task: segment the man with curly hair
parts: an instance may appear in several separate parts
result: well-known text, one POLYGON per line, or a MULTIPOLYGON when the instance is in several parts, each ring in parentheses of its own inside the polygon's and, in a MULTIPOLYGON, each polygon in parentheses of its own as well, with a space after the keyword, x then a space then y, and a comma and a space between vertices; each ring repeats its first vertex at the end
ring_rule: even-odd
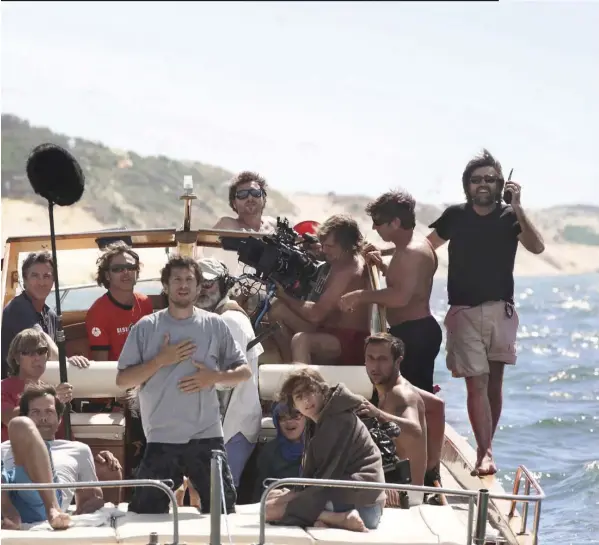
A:
POLYGON ((276 219, 269 216, 263 216, 263 212, 266 205, 267 195, 267 184, 264 178, 254 172, 243 171, 233 178, 229 186, 229 204, 232 210, 236 213, 238 217, 223 216, 215 224, 214 229, 240 230, 267 233, 273 233, 276 227, 276 219))

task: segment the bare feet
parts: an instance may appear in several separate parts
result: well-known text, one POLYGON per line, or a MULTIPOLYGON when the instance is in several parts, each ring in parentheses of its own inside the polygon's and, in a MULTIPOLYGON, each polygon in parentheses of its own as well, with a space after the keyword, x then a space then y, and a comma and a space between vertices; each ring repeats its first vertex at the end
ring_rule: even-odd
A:
POLYGON ((21 522, 19 517, 18 516, 14 518, 14 519, 7 516, 3 516, 2 519, 2 523, 1 527, 2 529, 11 530, 20 530, 21 526, 21 522))
POLYGON ((200 498, 198 493, 193 486, 189 482, 189 488, 190 506, 195 507, 200 510, 200 498))
POLYGON ((187 486, 187 478, 184 478, 184 481, 182 485, 175 491, 175 495, 176 503, 178 507, 183 507, 185 494, 187 486))
POLYGON ((329 511, 325 511, 319 516, 320 521, 325 523, 327 526, 339 528, 357 532, 369 532, 356 509, 350 511, 337 513, 329 511))
POLYGON ((322 521, 318 520, 314 523, 314 527, 317 528, 328 528, 327 524, 322 521))
POLYGON ((55 530, 64 530, 68 528, 71 521, 71 518, 69 514, 63 512, 56 508, 51 508, 48 512, 48 521, 51 527, 55 530))
POLYGON ((481 456, 481 453, 479 452, 475 468, 471 473, 471 475, 476 476, 488 476, 493 475, 497 473, 497 468, 493 459, 492 453, 490 449, 481 456))

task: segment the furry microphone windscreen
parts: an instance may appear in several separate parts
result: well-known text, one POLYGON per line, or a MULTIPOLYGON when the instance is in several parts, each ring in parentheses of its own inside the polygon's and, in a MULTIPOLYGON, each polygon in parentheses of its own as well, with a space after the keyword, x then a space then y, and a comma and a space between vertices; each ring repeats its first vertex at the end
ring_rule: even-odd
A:
POLYGON ((69 206, 79 201, 84 191, 85 179, 82 169, 74 157, 66 150, 54 144, 47 143, 40 145, 33 149, 27 161, 26 170, 29 181, 35 192, 51 202, 60 206, 69 206))

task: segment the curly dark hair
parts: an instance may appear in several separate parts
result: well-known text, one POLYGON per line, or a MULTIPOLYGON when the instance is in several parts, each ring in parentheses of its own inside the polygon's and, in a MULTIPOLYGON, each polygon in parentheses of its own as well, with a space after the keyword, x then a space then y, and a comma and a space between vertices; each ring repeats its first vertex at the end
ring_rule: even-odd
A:
POLYGON ((267 192, 267 183, 265 179, 256 173, 248 171, 243 171, 235 176, 231 181, 229 187, 229 205, 233 211, 237 212, 234 204, 235 196, 239 186, 243 184, 255 182, 258 184, 262 191, 265 202, 266 202, 267 192))
POLYGON ((483 167, 493 167, 497 172, 499 179, 497 186, 497 192, 496 199, 498 203, 501 203, 504 183, 503 173, 501 165, 488 150, 483 148, 482 152, 468 162, 462 175, 462 182, 465 195, 468 202, 472 201, 469 191, 469 184, 472 173, 477 169, 483 167))
POLYGON ((112 258, 122 254, 127 254, 134 258, 138 272, 140 268, 140 260, 139 256, 132 248, 122 241, 118 241, 108 245, 101 256, 97 259, 96 263, 98 267, 96 272, 95 279, 98 285, 109 289, 109 283, 107 277, 107 273, 111 265, 112 258))
POLYGON ((356 221, 348 215, 339 214, 330 217, 318 227, 318 236, 321 242, 330 235, 333 235, 336 242, 340 245, 343 250, 348 252, 353 255, 357 255, 360 251, 364 243, 364 239, 362 234, 356 221))
POLYGON ((161 283, 167 286, 173 269, 190 269, 194 274, 198 285, 202 282, 203 278, 201 270, 197 262, 191 257, 177 255, 175 255, 170 257, 168 261, 161 271, 161 283))
POLYGON ((416 204, 415 200, 411 194, 404 190, 392 190, 385 193, 372 202, 367 205, 365 211, 374 221, 387 223, 396 218, 400 220, 402 228, 408 230, 414 229, 416 224, 415 215, 415 208, 416 204))

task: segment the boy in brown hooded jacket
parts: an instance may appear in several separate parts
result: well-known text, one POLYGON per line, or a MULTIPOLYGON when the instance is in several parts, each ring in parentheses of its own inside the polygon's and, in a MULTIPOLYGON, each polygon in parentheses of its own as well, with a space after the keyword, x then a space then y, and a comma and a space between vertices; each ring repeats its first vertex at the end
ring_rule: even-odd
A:
MULTIPOLYGON (((294 407, 307 418, 305 446, 302 477, 306 478, 362 481, 384 483, 384 474, 380 452, 364 423, 356 416, 355 411, 362 403, 362 398, 352 393, 342 384, 330 387, 317 370, 307 367, 291 373, 282 386, 280 397, 289 407, 294 407)), ((267 521, 296 526, 330 526, 356 531, 364 531, 377 528, 382 514, 385 501, 385 491, 368 489, 330 488, 311 486, 300 491, 276 490, 268 496, 266 515, 267 521)))

